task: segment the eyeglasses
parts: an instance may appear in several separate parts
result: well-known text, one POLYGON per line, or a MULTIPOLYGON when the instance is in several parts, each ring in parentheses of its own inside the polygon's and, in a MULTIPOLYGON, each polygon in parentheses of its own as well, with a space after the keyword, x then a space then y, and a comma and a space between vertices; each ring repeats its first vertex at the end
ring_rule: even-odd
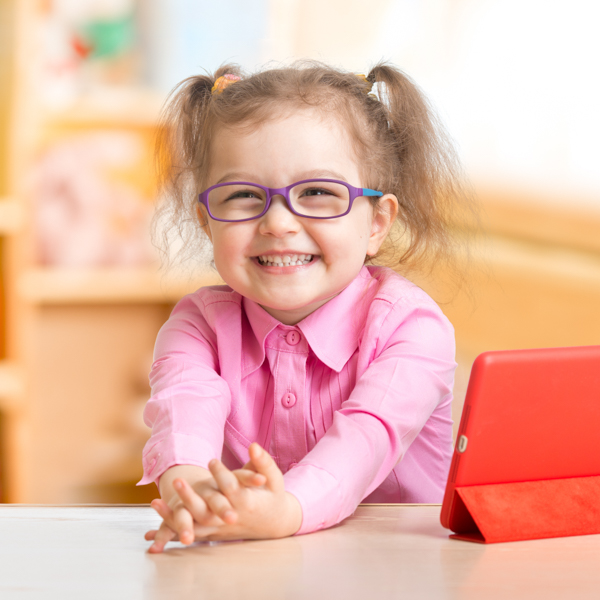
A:
POLYGON ((329 179, 314 179, 300 181, 283 188, 270 188, 247 182, 230 182, 214 185, 199 195, 199 202, 204 205, 211 218, 218 221, 233 222, 247 221, 261 217, 268 211, 273 197, 277 195, 283 196, 290 211, 297 216, 318 219, 329 219, 341 217, 349 213, 355 198, 365 196, 383 196, 382 192, 364 188, 356 188, 342 181, 329 179))

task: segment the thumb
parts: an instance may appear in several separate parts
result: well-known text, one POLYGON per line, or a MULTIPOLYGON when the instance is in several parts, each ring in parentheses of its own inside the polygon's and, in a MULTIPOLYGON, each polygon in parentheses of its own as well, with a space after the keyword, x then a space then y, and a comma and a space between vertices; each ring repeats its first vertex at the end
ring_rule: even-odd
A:
POLYGON ((249 448, 250 461, 246 464, 250 466, 244 467, 255 471, 263 475, 266 479, 265 487, 274 492, 283 492, 285 489, 283 475, 281 471, 271 456, 257 443, 252 443, 249 448))

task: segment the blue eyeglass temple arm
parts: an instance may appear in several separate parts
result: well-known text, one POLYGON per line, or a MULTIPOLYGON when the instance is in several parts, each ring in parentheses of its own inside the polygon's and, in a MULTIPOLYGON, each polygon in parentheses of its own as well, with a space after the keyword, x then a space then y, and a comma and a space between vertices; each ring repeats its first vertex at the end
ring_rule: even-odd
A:
POLYGON ((362 195, 365 196, 375 196, 379 197, 383 196, 383 192, 378 191, 366 188, 362 188, 362 195))

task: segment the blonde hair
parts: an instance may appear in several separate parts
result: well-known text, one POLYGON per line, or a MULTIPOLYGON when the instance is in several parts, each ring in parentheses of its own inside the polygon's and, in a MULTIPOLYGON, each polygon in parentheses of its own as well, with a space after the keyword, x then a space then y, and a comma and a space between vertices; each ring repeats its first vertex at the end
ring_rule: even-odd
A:
POLYGON ((281 113, 283 109, 313 108, 336 117, 347 129, 364 172, 366 187, 393 194, 399 199, 399 211, 396 226, 386 249, 375 258, 405 273, 440 261, 451 262, 456 244, 451 229, 454 214, 469 203, 464 191, 460 165, 449 139, 426 99, 414 82, 396 67, 383 63, 378 64, 364 77, 312 61, 304 61, 282 68, 268 69, 246 76, 237 65, 223 65, 212 75, 201 75, 188 78, 173 90, 163 112, 157 148, 157 156, 164 196, 155 221, 161 223, 160 246, 166 251, 174 232, 184 241, 177 258, 184 259, 201 253, 202 232, 196 211, 198 194, 207 186, 206 175, 209 169, 211 142, 219 127, 253 128, 281 113), (216 95, 211 92, 216 80, 227 73, 241 78, 216 95), (373 84, 377 85, 379 99, 369 93, 373 84))

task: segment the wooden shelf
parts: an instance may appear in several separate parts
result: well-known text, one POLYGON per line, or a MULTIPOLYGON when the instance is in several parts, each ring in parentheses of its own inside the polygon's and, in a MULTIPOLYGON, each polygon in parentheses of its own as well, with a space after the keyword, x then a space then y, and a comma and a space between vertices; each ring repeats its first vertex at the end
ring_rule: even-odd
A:
POLYGON ((22 274, 18 282, 18 292, 20 297, 27 302, 44 305, 114 303, 128 304, 139 303, 175 303, 185 295, 203 286, 223 284, 216 271, 206 271, 198 273, 191 277, 163 275, 150 268, 61 269, 55 268, 40 268, 30 270, 22 274))
POLYGON ((7 410, 14 408, 18 401, 18 398, 24 394, 24 384, 20 369, 15 365, 7 361, 0 361, 0 409, 7 410))
POLYGON ((0 198, 0 235, 14 234, 23 228, 24 218, 22 207, 17 201, 7 198, 0 198))

